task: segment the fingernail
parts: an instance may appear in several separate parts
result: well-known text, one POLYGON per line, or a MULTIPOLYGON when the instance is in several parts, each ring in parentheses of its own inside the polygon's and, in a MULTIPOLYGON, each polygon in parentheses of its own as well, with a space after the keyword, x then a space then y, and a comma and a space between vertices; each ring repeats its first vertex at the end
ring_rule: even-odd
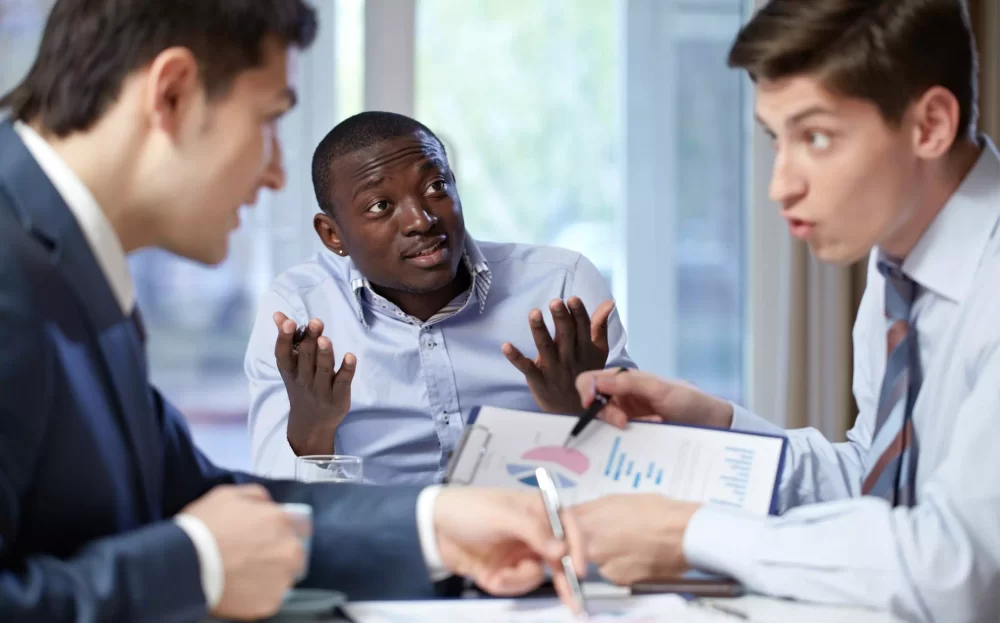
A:
POLYGON ((294 328, 294 324, 290 321, 286 322, 282 325, 282 330, 285 334, 289 334, 293 332, 294 328))
POLYGON ((596 377, 591 377, 591 385, 589 391, 589 398, 594 398, 597 392, 597 388, 596 377))

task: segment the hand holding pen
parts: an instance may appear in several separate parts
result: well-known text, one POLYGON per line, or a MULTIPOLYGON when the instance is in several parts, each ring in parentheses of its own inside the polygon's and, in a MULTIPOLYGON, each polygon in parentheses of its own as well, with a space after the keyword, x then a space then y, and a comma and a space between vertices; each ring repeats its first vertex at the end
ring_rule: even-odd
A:
POLYGON ((330 338, 323 335, 324 325, 319 319, 313 319, 299 328, 284 313, 278 312, 273 315, 278 331, 275 347, 275 360, 289 400, 289 415, 287 429, 287 438, 294 452, 300 456, 312 454, 329 454, 334 452, 334 441, 337 428, 349 412, 351 404, 351 385, 357 365, 356 357, 350 353, 345 354, 339 369, 335 369, 335 355, 330 338))

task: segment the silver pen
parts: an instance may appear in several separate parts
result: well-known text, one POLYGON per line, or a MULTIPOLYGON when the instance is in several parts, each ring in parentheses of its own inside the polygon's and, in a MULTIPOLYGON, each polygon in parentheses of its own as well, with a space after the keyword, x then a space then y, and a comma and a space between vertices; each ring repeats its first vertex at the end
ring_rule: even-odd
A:
MULTIPOLYGON (((535 474, 554 535, 558 540, 565 541, 566 537, 560 517, 561 505, 555 484, 545 468, 537 468, 535 474)), ((573 597, 579 607, 581 613, 587 615, 587 606, 576 572, 571 556, 568 553, 561 558, 561 564, 573 597)))

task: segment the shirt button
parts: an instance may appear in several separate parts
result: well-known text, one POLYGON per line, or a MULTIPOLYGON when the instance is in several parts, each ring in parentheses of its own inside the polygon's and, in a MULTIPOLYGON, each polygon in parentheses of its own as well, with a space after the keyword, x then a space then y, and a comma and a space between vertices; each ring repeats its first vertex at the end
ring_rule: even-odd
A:
POLYGON ((436 345, 436 342, 430 341, 428 342, 427 343, 427 348, 430 349, 434 349, 436 345))

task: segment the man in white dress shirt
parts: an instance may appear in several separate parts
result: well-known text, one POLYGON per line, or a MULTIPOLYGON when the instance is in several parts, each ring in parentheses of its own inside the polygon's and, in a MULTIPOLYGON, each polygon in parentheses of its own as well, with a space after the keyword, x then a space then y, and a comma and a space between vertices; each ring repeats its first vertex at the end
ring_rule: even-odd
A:
POLYGON ((608 577, 620 582, 666 578, 692 567, 733 576, 754 591, 805 600, 886 608, 909 621, 1000 621, 1000 355, 1000 160, 990 140, 976 134, 976 60, 967 12, 961 0, 773 0, 740 33, 730 53, 730 65, 747 70, 756 84, 756 116, 774 141, 775 160, 770 192, 792 231, 822 261, 846 265, 870 254, 867 286, 854 330, 854 392, 860 413, 845 443, 831 443, 814 429, 784 431, 748 411, 678 383, 635 372, 616 376, 590 372, 577 379, 585 403, 593 399, 593 387, 614 397, 602 417, 623 427, 629 418, 657 415, 668 421, 785 434, 789 442, 778 493, 780 517, 763 517, 651 495, 607 498, 576 508, 588 539, 588 554, 608 577))

